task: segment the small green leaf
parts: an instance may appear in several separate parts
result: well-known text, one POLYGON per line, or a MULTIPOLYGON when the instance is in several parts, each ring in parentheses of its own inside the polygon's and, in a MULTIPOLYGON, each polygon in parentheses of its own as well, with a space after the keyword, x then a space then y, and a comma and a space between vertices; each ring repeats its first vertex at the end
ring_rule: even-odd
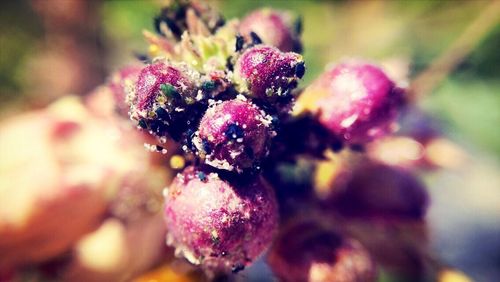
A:
POLYGON ((170 83, 160 84, 160 89, 161 91, 166 97, 171 98, 178 99, 182 97, 180 95, 173 85, 169 84, 170 83))

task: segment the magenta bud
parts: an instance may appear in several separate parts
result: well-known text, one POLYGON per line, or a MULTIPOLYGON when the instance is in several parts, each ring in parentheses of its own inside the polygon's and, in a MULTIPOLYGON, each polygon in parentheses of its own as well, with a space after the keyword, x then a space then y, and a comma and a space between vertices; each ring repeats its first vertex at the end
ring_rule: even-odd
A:
POLYGON ((270 243, 276 231, 278 220, 277 204, 273 190, 258 178, 244 184, 235 184, 221 178, 218 174, 205 169, 190 166, 176 176, 165 196, 165 219, 168 229, 167 244, 176 247, 176 254, 181 254, 192 263, 200 265, 209 272, 236 272, 242 269, 263 252, 270 243))
POLYGON ((313 223, 297 223, 282 232, 275 241, 269 253, 267 261, 276 275, 282 281, 339 282, 371 282, 376 281, 377 273, 375 264, 368 252, 359 242, 353 239, 340 236, 338 233, 313 223))
POLYGON ((189 110, 189 106, 204 98, 198 86, 201 82, 201 75, 182 63, 175 64, 168 62, 157 62, 147 66, 141 70, 135 89, 130 92, 126 100, 130 105, 130 117, 137 122, 139 127, 162 139, 170 137, 179 142, 183 138, 183 135, 193 123, 192 119, 198 119, 203 112, 199 110, 195 113, 189 110))
POLYGON ((379 67, 367 63, 354 61, 340 64, 323 73, 312 85, 305 90, 304 95, 311 95, 311 99, 315 99, 315 109, 319 116, 319 121, 336 136, 348 144, 362 144, 393 131, 394 125, 402 99, 402 89, 398 88, 379 67))
POLYGON ((267 115, 258 107, 252 103, 246 100, 234 99, 215 104, 208 108, 200 123, 197 137, 195 137, 195 144, 198 149, 205 157, 206 163, 212 166, 220 169, 240 171, 244 169, 251 168, 263 158, 267 155, 270 141, 274 134, 270 127, 271 125, 271 117, 267 115))
POLYGON ((131 65, 122 68, 111 75, 108 82, 108 86, 113 96, 115 103, 115 107, 118 112, 123 115, 126 116, 130 107, 126 103, 126 99, 128 88, 132 88, 135 87, 138 77, 142 67, 137 65, 131 65))
POLYGON ((298 54, 290 52, 283 52, 275 47, 264 45, 257 45, 246 50, 238 59, 235 66, 235 80, 240 92, 246 93, 250 96, 265 99, 273 99, 280 96, 287 96, 297 86, 299 78, 302 78, 305 72, 305 65, 302 56, 298 54))
POLYGON ((369 163, 359 167, 353 172, 350 180, 346 183, 346 187, 340 193, 335 195, 330 205, 342 215, 347 216, 394 219, 423 219, 426 213, 429 203, 429 196, 423 183, 415 176, 409 172, 399 168, 379 164, 369 163))
POLYGON ((267 8, 254 11, 245 17, 241 22, 239 30, 242 35, 248 39, 251 38, 251 32, 256 33, 263 42, 268 45, 274 46, 282 51, 287 52, 291 51, 296 52, 300 52, 302 48, 301 47, 300 37, 301 29, 301 22, 300 18, 294 16, 291 12, 285 11, 279 11, 267 8))
POLYGON ((161 104, 161 100, 174 101, 177 99, 181 99, 187 96, 192 96, 196 87, 195 83, 190 76, 189 71, 183 67, 175 66, 167 63, 157 62, 146 67, 140 72, 136 87, 136 106, 139 111, 150 109, 156 103, 161 104), (160 99, 156 99, 160 96, 164 96, 160 99))

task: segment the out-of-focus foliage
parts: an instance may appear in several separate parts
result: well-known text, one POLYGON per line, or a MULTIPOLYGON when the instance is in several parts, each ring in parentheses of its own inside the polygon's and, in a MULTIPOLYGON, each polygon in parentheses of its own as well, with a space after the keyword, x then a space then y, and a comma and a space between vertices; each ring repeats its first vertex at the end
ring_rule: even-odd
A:
POLYGON ((496 46, 500 46, 500 25, 498 25, 445 82, 422 102, 423 106, 447 124, 446 130, 457 138, 465 138, 474 143, 479 147, 491 152, 500 158, 500 132, 497 127, 500 122, 500 84, 498 80, 500 73, 500 52, 496 46))
POLYGON ((126 62, 131 61, 133 52, 144 52, 146 45, 141 33, 143 29, 153 30, 153 22, 152 18, 157 14, 161 5, 152 1, 104 1, 101 8, 104 37, 109 49, 113 50, 110 60, 111 69, 118 68, 126 62))
POLYGON ((7 106, 10 101, 14 100, 14 96, 17 96, 19 92, 23 90, 22 84, 23 82, 22 70, 23 66, 29 58, 30 53, 36 48, 36 40, 41 36, 41 31, 38 20, 35 14, 30 8, 29 4, 23 1, 16 2, 12 1, 6 1, 1 3, 0 14, 0 98, 2 101, 1 108, 7 106))

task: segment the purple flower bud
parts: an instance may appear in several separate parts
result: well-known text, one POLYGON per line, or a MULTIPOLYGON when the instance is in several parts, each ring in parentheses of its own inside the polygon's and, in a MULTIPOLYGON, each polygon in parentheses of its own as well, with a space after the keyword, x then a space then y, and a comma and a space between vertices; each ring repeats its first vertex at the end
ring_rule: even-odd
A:
POLYGON ((189 107, 205 97, 198 86, 201 82, 201 75, 182 63, 174 64, 167 62, 156 62, 143 68, 139 75, 135 89, 130 92, 126 100, 130 105, 130 118, 138 122, 139 127, 158 137, 163 141, 165 137, 170 137, 179 142, 184 142, 186 132, 197 123, 204 111, 203 107, 189 107))
POLYGON ((276 47, 282 51, 287 52, 292 51, 297 52, 301 52, 300 32, 301 34, 301 23, 300 18, 295 17, 289 11, 278 11, 267 8, 263 9, 257 10, 246 16, 241 22, 239 30, 242 35, 247 38, 251 37, 250 33, 254 32, 262 39, 263 43, 276 47))
POLYGON ((353 239, 342 237, 334 231, 329 230, 314 223, 303 222, 293 225, 279 235, 268 255, 268 262, 272 270, 280 279, 280 281, 349 282, 367 282, 376 281, 376 267, 374 262, 367 251, 360 243, 353 239))
POLYGON ((207 170, 191 166, 187 168, 174 179, 165 196, 165 218, 168 230, 167 243, 175 247, 177 253, 182 255, 192 263, 200 265, 206 270, 213 272, 220 272, 239 271, 261 254, 270 243, 277 228, 278 217, 277 204, 273 190, 262 182, 260 178, 253 180, 245 185, 241 184, 236 185, 220 178, 218 174, 207 170))
POLYGON ((113 96, 115 103, 115 107, 118 112, 123 115, 126 116, 130 107, 126 104, 127 88, 134 87, 137 81, 139 74, 141 70, 141 66, 135 65, 131 65, 123 68, 112 74, 108 82, 108 86, 113 96))
POLYGON ((209 108, 201 120, 199 127, 198 134, 194 142, 201 153, 205 155, 206 163, 216 168, 230 170, 239 170, 250 168, 263 157, 267 155, 270 141, 274 133, 270 128, 271 122, 271 117, 267 115, 255 105, 246 100, 234 99, 213 105, 209 108))
POLYGON ((275 47, 263 45, 258 45, 246 50, 238 59, 236 63, 234 79, 239 91, 247 94, 253 97, 264 99, 271 99, 280 96, 286 96, 297 86, 298 80, 305 74, 305 66, 301 55, 290 52, 282 52, 275 47))
POLYGON ((175 66, 167 63, 157 62, 146 67, 140 72, 136 87, 135 94, 136 98, 135 105, 139 111, 151 109, 155 103, 162 103, 158 100, 174 101, 176 99, 181 99, 187 96, 193 96, 196 87, 195 83, 190 75, 190 71, 186 68, 182 66, 175 66), (160 96, 163 99, 156 99, 160 96))
POLYGON ((394 121, 397 115, 402 96, 402 90, 398 88, 379 67, 363 62, 346 62, 333 67, 322 75, 309 87, 302 94, 313 101, 313 111, 317 112, 321 123, 335 135, 349 144, 362 144, 392 131, 394 121))
POLYGON ((429 197, 424 185, 412 174, 405 170, 378 164, 369 163, 358 167, 352 174, 350 180, 346 183, 346 187, 338 194, 334 195, 333 200, 329 202, 329 206, 333 207, 338 212, 345 216, 407 219, 422 219, 425 215, 429 202, 429 197))

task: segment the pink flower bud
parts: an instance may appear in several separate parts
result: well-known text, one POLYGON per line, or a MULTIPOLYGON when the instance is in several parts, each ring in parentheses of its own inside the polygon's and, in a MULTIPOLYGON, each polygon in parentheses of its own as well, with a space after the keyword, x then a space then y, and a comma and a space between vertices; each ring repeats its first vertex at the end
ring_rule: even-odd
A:
POLYGON ((274 133, 270 128, 271 122, 271 118, 255 105, 248 101, 244 100, 235 99, 216 104, 209 108, 201 120, 199 127, 198 136, 195 143, 199 151, 205 155, 206 163, 219 169, 234 170, 239 170, 251 168, 261 160, 268 152, 270 140, 274 133))
POLYGON ((369 282, 376 281, 376 267, 374 262, 364 247, 357 241, 353 239, 343 237, 333 231, 329 230, 314 223, 299 223, 284 231, 279 235, 268 256, 268 262, 275 274, 283 281, 340 282, 369 282))
POLYGON ((287 52, 292 51, 297 52, 301 52, 301 44, 300 40, 301 24, 300 18, 294 17, 291 12, 285 11, 278 11, 267 8, 264 9, 256 10, 245 17, 241 22, 239 30, 242 35, 249 38, 251 32, 254 32, 262 39, 263 43, 276 47, 282 51, 287 52))
POLYGON ((393 124, 398 112, 402 94, 401 89, 396 88, 394 84, 382 70, 376 66, 361 62, 347 62, 338 65, 325 72, 304 91, 304 96, 314 100, 312 110, 318 114, 319 121, 336 136, 349 144, 362 144, 380 136, 387 134, 393 130, 393 124))
POLYGON ((299 79, 302 78, 305 72, 305 66, 301 55, 290 52, 284 53, 275 47, 263 45, 258 45, 248 49, 239 57, 235 66, 235 81, 240 91, 254 97, 265 99, 273 99, 280 96, 287 96, 297 85, 299 79))
POLYGON ((112 74, 110 77, 107 85, 111 91, 113 95, 116 110, 122 115, 126 117, 130 107, 126 104, 127 88, 135 87, 139 74, 141 70, 141 66, 135 65, 131 65, 123 68, 112 74))
POLYGON ((218 272, 239 271, 261 254, 270 243, 277 228, 278 215, 276 199, 272 189, 263 183, 259 178, 243 184, 236 184, 223 179, 216 173, 192 166, 185 169, 182 174, 178 174, 170 186, 165 201, 165 218, 168 230, 167 243, 177 248, 177 253, 181 254, 192 263, 200 265, 210 272, 218 272))
POLYGON ((339 212, 346 216, 395 219, 423 219, 425 215, 429 202, 429 197, 424 185, 414 175, 407 171, 400 168, 377 164, 369 163, 355 169, 345 187, 339 194, 335 195, 330 205, 339 212))
POLYGON ((154 104, 158 102, 157 98, 161 95, 164 95, 167 100, 181 99, 191 95, 195 90, 195 83, 189 75, 188 70, 167 63, 157 62, 142 69, 139 75, 135 91, 136 98, 135 105, 139 111, 150 109, 154 104))

